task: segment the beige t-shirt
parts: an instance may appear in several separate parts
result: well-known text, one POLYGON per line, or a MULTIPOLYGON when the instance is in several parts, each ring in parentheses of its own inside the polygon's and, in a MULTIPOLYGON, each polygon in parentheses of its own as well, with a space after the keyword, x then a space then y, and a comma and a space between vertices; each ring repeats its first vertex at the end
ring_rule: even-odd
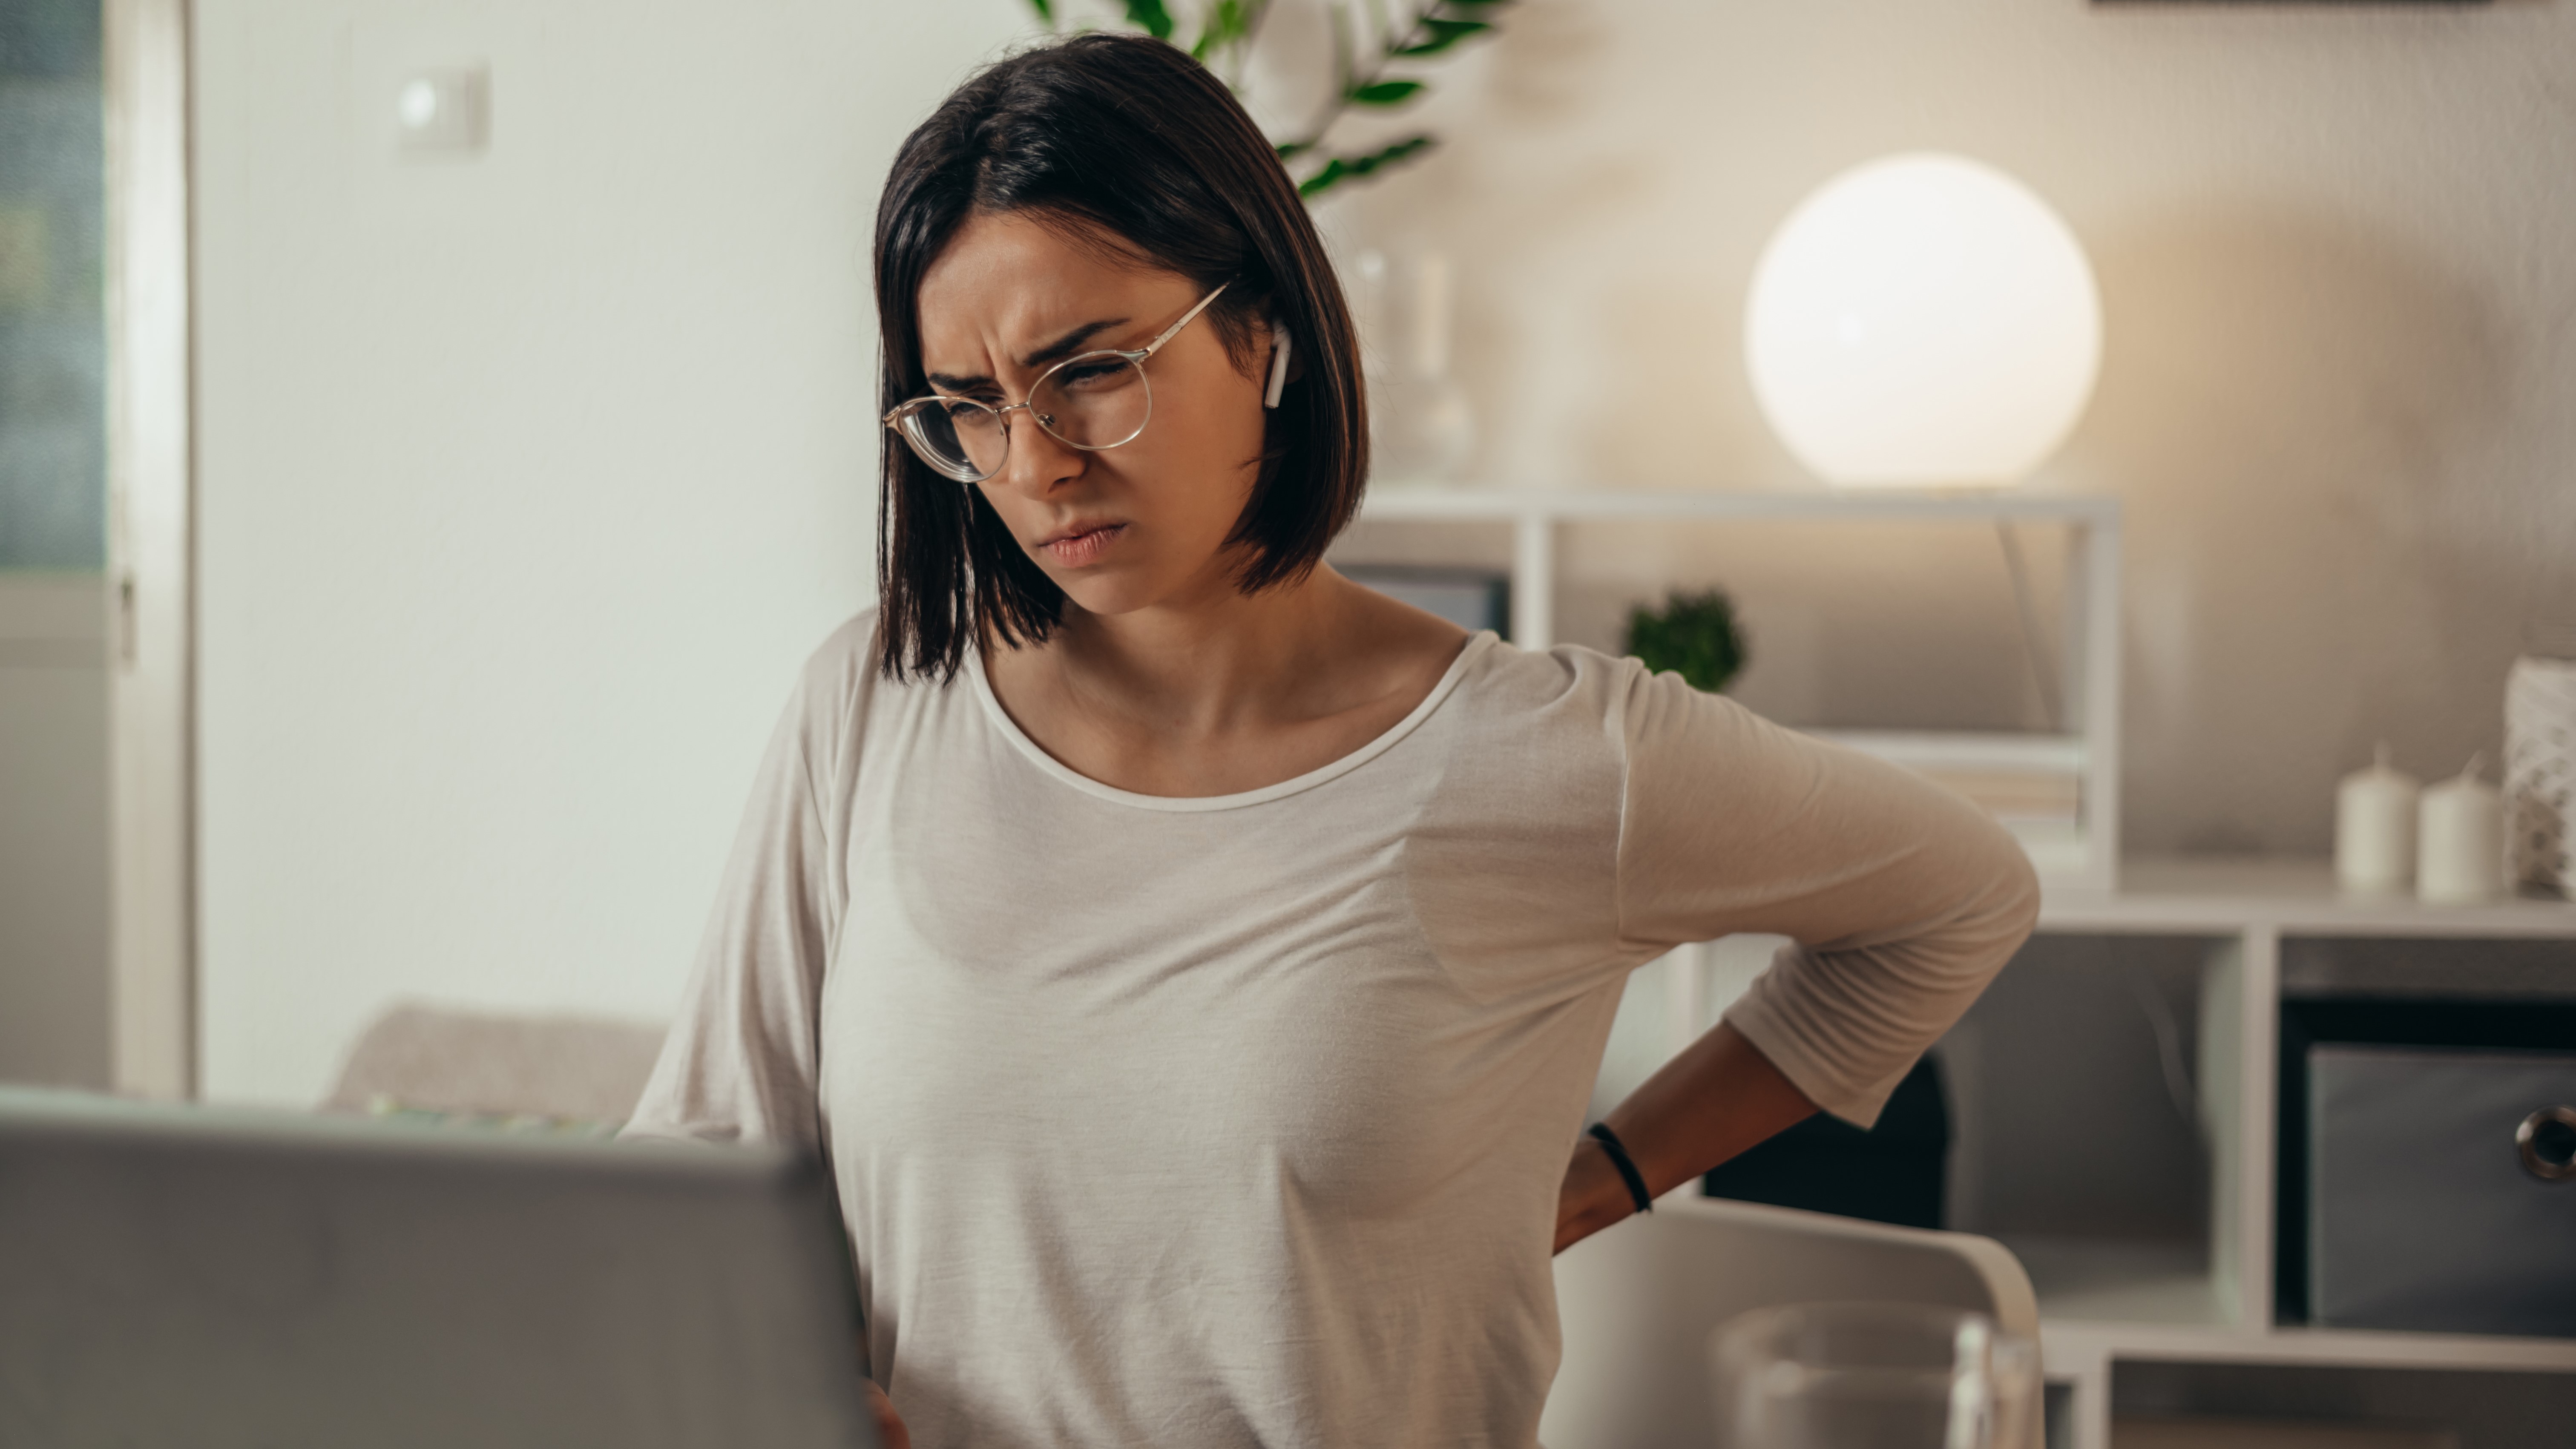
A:
POLYGON ((1149 798, 1101 785, 1052 760, 1014 727, 974 665, 948 686, 876 678, 871 612, 840 629, 810 662, 764 762, 683 1008, 630 1132, 818 1144, 832 1162, 859 1272, 868 1360, 923 1448, 1530 1445, 1559 1352, 1549 1263, 1557 1197, 1626 973, 1676 944, 1756 931, 1797 939, 1727 1017, 1818 1104, 1865 1125, 1914 1058, 1959 1015, 2027 933, 2037 902, 2031 871, 2010 837, 1971 805, 1892 766, 1773 726, 1725 699, 1579 647, 1527 653, 1480 633, 1416 710, 1365 748, 1297 779, 1223 798, 1149 798))

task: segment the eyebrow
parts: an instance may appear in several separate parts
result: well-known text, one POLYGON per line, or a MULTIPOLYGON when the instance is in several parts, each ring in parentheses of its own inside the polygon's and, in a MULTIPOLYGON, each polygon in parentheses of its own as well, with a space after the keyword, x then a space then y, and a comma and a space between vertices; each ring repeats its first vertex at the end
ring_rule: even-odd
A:
MULTIPOLYGON (((1126 325, 1129 319, 1121 317, 1092 321, 1075 328, 1021 359, 1022 365, 1031 368, 1039 368, 1072 356, 1101 332, 1126 325)), ((991 384, 995 379, 982 375, 969 376, 931 373, 925 379, 932 385, 951 392, 962 392, 978 386, 991 384)))

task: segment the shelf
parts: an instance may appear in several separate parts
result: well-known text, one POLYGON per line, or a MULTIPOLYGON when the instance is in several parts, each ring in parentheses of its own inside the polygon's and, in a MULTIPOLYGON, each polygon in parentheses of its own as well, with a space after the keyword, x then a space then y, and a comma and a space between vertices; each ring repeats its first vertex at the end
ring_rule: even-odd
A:
POLYGON ((2082 736, 2040 733, 1815 729, 1810 733, 1924 774, 1992 812, 2018 840, 2044 880, 2072 882, 2086 880, 2094 849, 2080 810, 2088 750, 2082 736))
POLYGON ((1814 521, 1864 519, 1930 522, 2050 521, 2116 525, 2121 505, 2115 497, 2015 492, 1769 492, 1689 490, 1625 491, 1579 489, 1523 490, 1464 488, 1398 487, 1372 491, 1366 496, 1359 517, 1370 520, 1511 522, 1526 519, 1571 521, 1724 520, 1814 521))
POLYGON ((2141 1243, 2004 1234, 1998 1238, 2017 1256, 2031 1276, 2044 1321, 2102 1321, 2120 1324, 2156 1324, 2214 1328, 2227 1324, 2227 1306, 2213 1285, 2205 1252, 2199 1245, 2184 1243, 2141 1243))
POLYGON ((2086 763, 2085 741, 2081 735, 2039 733, 1819 728, 1802 731, 1918 770, 1994 770, 2081 775, 2086 763))
POLYGON ((2561 900, 2513 899, 2467 906, 2430 905, 2410 899, 2345 895, 2336 888, 2330 865, 2321 861, 2213 858, 2132 859, 2123 868, 2117 891, 2051 887, 2044 894, 2040 930, 2059 933, 2126 932, 2234 934, 2262 927, 2288 936, 2498 937, 2576 939, 2576 904, 2561 900))
POLYGON ((2115 1395, 2161 1400, 2150 1412, 2193 1418, 2328 1419, 2385 1423, 2456 1423, 2466 1431, 2457 1442, 2532 1445, 2564 1442, 2548 1429, 2563 1421, 2567 1386, 2576 1374, 2576 1341, 2298 1329, 2270 1331, 2050 1321, 2041 1330, 2043 1370, 2063 1414, 2052 1412, 2050 1443, 2073 1449, 2113 1449, 2115 1395), (2501 1438, 2482 1438, 2480 1428, 2505 1430, 2501 1438), (2442 1374, 2470 1375, 2443 1388, 2442 1374), (2514 1385, 2497 1383, 2496 1374, 2517 1375, 2514 1385))
POLYGON ((2072 1373, 2105 1359, 2328 1366, 2346 1368, 2427 1369, 2472 1369, 2506 1371, 2576 1372, 2576 1340, 2309 1328, 2240 1329, 2054 1320, 2043 1322, 2043 1349, 2052 1378, 2072 1373))

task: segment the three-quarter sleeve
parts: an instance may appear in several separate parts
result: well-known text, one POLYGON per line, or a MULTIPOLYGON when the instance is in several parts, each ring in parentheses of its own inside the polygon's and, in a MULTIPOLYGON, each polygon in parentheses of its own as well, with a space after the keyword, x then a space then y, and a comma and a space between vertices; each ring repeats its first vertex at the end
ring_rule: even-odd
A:
POLYGON ((866 685, 873 618, 864 616, 834 635, 807 665, 764 754, 676 1020, 624 1135, 819 1145, 818 1021, 825 970, 837 942, 846 905, 846 790, 837 787, 850 761, 857 700, 866 685))
POLYGON ((1999 824, 1965 799, 1893 764, 1771 724, 1729 700, 1690 689, 1677 676, 1638 672, 1627 695, 1618 913, 1623 937, 1640 945, 1674 945, 1740 933, 1778 934, 1793 941, 1724 1017, 1821 1108, 1866 1128, 1913 1061, 1961 1015, 2026 937, 2036 919, 2039 889, 2025 853, 1999 824))

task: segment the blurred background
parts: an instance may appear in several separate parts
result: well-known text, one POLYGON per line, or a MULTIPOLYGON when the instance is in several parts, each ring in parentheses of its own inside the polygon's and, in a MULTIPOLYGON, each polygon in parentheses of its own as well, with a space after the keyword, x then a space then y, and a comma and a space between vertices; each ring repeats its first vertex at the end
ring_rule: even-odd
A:
MULTIPOLYGON (((2482 1097, 2402 1078, 2399 1113, 2325 1107, 2345 1048, 2563 1050, 2576 1030, 2566 902, 2505 899, 2496 791, 2356 773, 2376 752, 2423 780, 2498 759, 2515 672, 2516 804, 2576 802, 2576 0, 2272 3, 2166 0, 1118 0, 0 0, 0 1081, 421 1117, 474 1129, 606 1132, 628 1111, 686 975, 756 761, 802 659, 872 594, 879 409, 869 251, 874 203, 895 146, 959 80, 1050 31, 1101 23, 1198 43, 1211 16, 1260 24, 1206 48, 1300 177, 1362 320, 1378 434, 1370 508, 1333 557, 1540 638, 1642 654, 1640 616, 1739 700, 1789 724, 1948 753, 2000 816, 2076 843, 2031 944, 1918 1071, 1878 1132, 1813 1121, 1711 1174, 1711 1193, 1995 1235, 2028 1267, 2043 1317, 2053 1443, 2186 1443, 2282 1449, 2510 1449, 2561 1442, 2576 1390, 2564 1305, 2571 1106, 2538 1167, 2519 1078, 2482 1097), (1857 165, 1948 152, 2015 177, 2078 245, 2090 406, 2010 489, 1903 500, 1833 490, 1782 440, 1777 393, 1748 357, 1749 291, 1793 209, 1857 165), (2450 1320, 2357 1311, 2328 1291, 2354 1268, 2500 1285, 2450 1320), (2393 879, 2331 870, 2340 798, 2393 879), (2465 865, 2402 882, 2437 819, 2465 865), (2423 1169, 2469 1141, 2486 1176, 2423 1169)), ((1775 942, 1682 948, 1631 978, 1594 1099, 1604 1109, 1709 1023, 1775 942)))
MULTIPOLYGON (((717 7, 638 0, 201 0, 187 7, 5 0, 0 38, 0 1078, 105 1085, 116 1076, 110 767, 121 544, 109 502, 111 270, 100 261, 115 26, 181 21, 186 145, 193 745, 179 808, 193 853, 180 1073, 214 1096, 310 1104, 361 1027, 396 999, 658 1019, 676 995, 758 751, 801 657, 871 593, 876 444, 869 218, 892 148, 958 79, 1039 31, 1023 0, 771 0, 717 7), (406 120, 419 84, 481 107, 461 131, 406 120)), ((1454 308, 1446 368, 1474 416, 1460 481, 1497 488, 1818 490, 1756 409, 1740 346, 1747 279, 1781 217, 1828 175, 1893 150, 1955 149, 2009 170, 2059 208, 2099 273, 2105 343, 2094 405, 2031 490, 2116 495, 2127 508, 2124 840, 2133 853, 2324 854, 2336 780, 2384 738, 2418 774, 2446 774, 2495 741, 2504 672, 2536 624, 2576 615, 2576 12, 2555 1, 2340 7, 1995 0, 1519 0, 1409 107, 1350 125, 1436 133, 1428 153, 1317 202, 1339 255, 1443 259, 1454 308)), ((1668 587, 1725 584, 1754 644, 1738 697, 1793 723, 2013 728, 2037 714, 1989 535, 1711 525, 1589 528, 1560 557, 1559 638, 1615 649, 1625 608, 1668 587)), ((1240 78, 1265 124, 1293 130, 1323 10, 1284 0, 1240 78)), ((1482 558, 1493 542, 1469 526, 1368 523, 1346 545, 1351 558, 1482 558)))

